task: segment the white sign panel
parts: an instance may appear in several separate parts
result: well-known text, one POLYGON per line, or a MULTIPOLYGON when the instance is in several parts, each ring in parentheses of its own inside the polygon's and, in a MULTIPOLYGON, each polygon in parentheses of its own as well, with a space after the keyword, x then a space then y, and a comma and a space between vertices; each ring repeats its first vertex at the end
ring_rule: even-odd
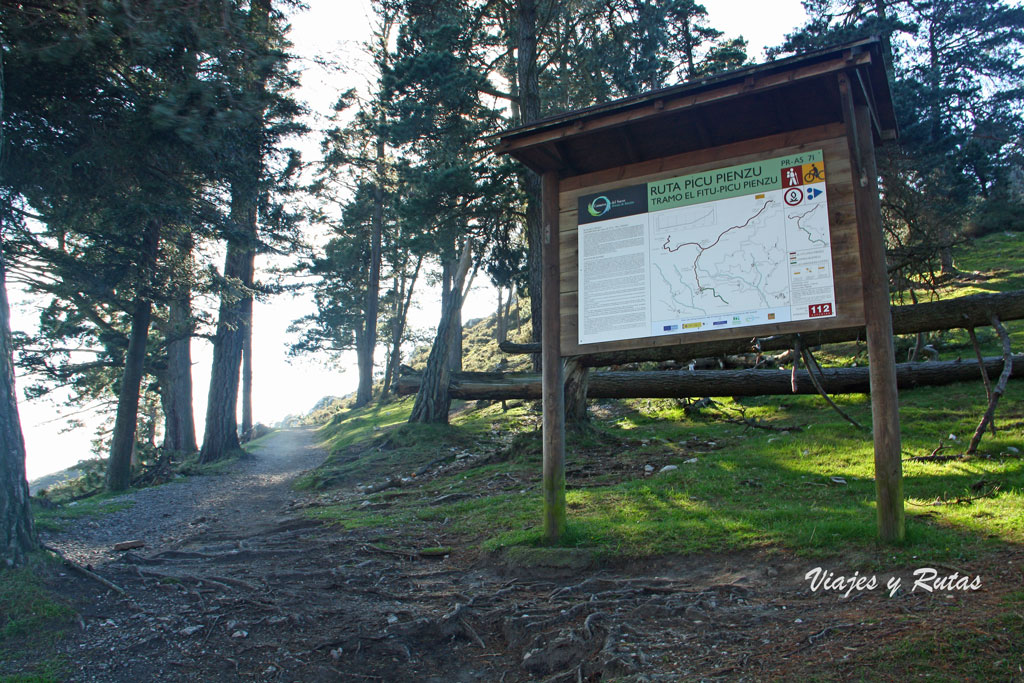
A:
POLYGON ((707 331, 836 316, 823 153, 818 150, 579 197, 579 340, 581 344, 707 331))

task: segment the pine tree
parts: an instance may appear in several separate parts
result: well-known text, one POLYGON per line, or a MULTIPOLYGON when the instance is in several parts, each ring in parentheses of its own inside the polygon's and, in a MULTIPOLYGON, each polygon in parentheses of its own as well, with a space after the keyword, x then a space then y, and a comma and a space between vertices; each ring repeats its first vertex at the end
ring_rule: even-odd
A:
POLYGON ((162 284, 175 279, 162 262, 161 241, 190 225, 200 202, 196 178, 204 172, 202 136, 212 128, 211 83, 199 73, 199 54, 218 36, 213 22, 221 13, 187 12, 169 0, 132 8, 128 3, 104 5, 91 14, 63 10, 15 12, 4 27, 19 67, 9 144, 11 171, 5 178, 12 195, 33 208, 46 230, 19 241, 19 249, 33 258, 18 258, 34 288, 82 309, 111 362, 121 361, 123 370, 115 385, 119 396, 106 486, 114 491, 127 487, 138 416, 139 391, 150 352, 149 333, 154 303, 163 297, 162 284))
POLYGON ((937 282, 936 271, 946 277, 955 274, 951 248, 965 238, 964 228, 987 216, 1012 214, 1012 195, 1002 190, 1009 186, 1018 142, 1024 129, 1020 112, 1024 109, 1024 92, 1019 87, 1024 71, 1021 49, 1024 44, 1024 9, 999 0, 936 0, 920 3, 903 0, 814 0, 804 3, 811 18, 807 25, 787 37, 785 44, 769 53, 801 52, 872 35, 880 35, 901 132, 900 146, 883 150, 879 168, 883 181, 883 215, 889 240, 889 269, 896 287, 932 287, 937 282))
POLYGON ((225 45, 221 57, 227 69, 226 109, 235 120, 235 127, 224 135, 217 146, 223 181, 228 185, 230 208, 224 237, 227 244, 214 346, 203 441, 200 453, 200 462, 207 463, 222 459, 240 447, 237 417, 239 378, 245 341, 251 334, 251 315, 255 281, 255 257, 260 243, 259 218, 264 218, 264 239, 270 241, 270 194, 298 168, 296 155, 280 148, 281 139, 304 130, 295 120, 301 110, 287 93, 296 85, 294 74, 289 73, 283 18, 269 0, 252 0, 234 30, 238 43, 225 45), (284 157, 285 167, 272 169, 273 154, 284 157))

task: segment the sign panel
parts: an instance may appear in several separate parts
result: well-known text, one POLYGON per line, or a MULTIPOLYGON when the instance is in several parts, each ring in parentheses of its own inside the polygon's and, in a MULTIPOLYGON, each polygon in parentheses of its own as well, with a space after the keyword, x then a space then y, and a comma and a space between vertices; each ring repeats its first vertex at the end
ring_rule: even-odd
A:
POLYGON ((579 344, 584 344, 833 317, 836 311, 823 151, 816 150, 581 196, 578 201, 578 314, 579 344))

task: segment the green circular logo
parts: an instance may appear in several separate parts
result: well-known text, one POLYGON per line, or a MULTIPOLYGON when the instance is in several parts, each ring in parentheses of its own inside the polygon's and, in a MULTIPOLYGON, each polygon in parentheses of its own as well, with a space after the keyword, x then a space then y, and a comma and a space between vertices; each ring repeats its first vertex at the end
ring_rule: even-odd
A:
POLYGON ((607 213, 611 207, 611 201, 605 196, 599 196, 591 201, 588 206, 588 213, 593 217, 598 217, 607 213))

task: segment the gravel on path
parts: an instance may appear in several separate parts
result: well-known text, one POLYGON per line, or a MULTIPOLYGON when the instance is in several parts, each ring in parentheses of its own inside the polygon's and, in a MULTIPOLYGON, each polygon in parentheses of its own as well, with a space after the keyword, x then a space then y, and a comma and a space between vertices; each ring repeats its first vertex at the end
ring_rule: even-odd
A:
POLYGON ((185 538, 203 534, 243 534, 246 528, 259 530, 261 523, 280 523, 282 510, 300 496, 291 486, 298 476, 320 464, 327 454, 316 445, 313 429, 278 430, 248 446, 249 455, 230 467, 230 471, 223 474, 184 477, 164 485, 133 491, 111 499, 110 503, 129 503, 128 507, 106 516, 101 522, 85 518, 70 523, 60 532, 43 534, 44 542, 80 564, 97 567, 119 558, 112 545, 122 541, 139 540, 145 541, 147 553, 174 548, 185 538))

